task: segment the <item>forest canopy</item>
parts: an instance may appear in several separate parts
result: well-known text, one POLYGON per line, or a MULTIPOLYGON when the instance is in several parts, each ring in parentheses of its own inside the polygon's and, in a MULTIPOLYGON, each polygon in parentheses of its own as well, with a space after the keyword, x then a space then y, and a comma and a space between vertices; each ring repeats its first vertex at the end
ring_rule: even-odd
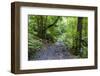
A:
MULTIPOLYGON (((67 48, 67 51, 65 49, 65 53, 66 52, 68 51, 71 55, 75 56, 75 58, 87 58, 88 56, 88 17, 84 17, 68 16, 51 16, 35 15, 29 15, 28 18, 28 56, 29 60, 34 59, 35 59, 35 56, 38 51, 41 51, 42 48, 50 47, 52 45, 54 49, 55 47, 55 45, 58 44, 60 45, 63 44, 63 47, 67 48)), ((52 50, 54 50, 53 48, 52 50)), ((50 49, 49 50, 50 52, 50 49)))

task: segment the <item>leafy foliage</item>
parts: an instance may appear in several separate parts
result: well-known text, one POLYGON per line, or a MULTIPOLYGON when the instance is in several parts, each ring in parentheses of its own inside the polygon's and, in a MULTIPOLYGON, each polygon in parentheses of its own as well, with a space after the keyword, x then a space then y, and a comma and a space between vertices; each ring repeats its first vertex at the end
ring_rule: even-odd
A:
POLYGON ((78 56, 82 58, 84 58, 88 57, 88 18, 86 17, 81 17, 81 19, 80 21, 80 17, 70 16, 50 16, 34 15, 29 15, 28 18, 28 42, 29 56, 33 55, 37 51, 43 47, 47 44, 51 44, 51 43, 53 44, 60 41, 64 43, 66 46, 67 47, 68 47, 70 52, 74 55, 78 56), (77 30, 80 29, 79 31, 77 30))

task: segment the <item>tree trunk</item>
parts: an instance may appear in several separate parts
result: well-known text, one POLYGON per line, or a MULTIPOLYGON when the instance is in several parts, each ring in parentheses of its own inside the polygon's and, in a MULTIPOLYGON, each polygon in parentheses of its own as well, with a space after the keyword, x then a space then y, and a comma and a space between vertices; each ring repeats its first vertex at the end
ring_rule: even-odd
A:
POLYGON ((78 36, 77 34, 76 45, 76 55, 79 55, 81 51, 82 45, 81 47, 82 39, 82 20, 83 18, 82 17, 78 17, 78 23, 77 28, 77 32, 78 36))

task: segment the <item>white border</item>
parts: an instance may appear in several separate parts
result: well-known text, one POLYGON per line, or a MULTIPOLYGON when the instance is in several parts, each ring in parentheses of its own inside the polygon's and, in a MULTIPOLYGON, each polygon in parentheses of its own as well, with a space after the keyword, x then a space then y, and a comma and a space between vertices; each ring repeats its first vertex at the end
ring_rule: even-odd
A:
POLYGON ((21 43, 20 48, 20 68, 21 70, 30 69, 35 69, 50 68, 66 67, 84 66, 87 66, 94 65, 94 11, 82 10, 65 9, 49 8, 33 7, 21 7, 20 10, 20 18, 21 16, 20 25, 20 45, 21 43), (34 61, 28 61, 28 14, 39 15, 49 15, 64 16, 77 16, 88 17, 88 58, 86 59, 73 59, 57 60, 50 60, 34 61))

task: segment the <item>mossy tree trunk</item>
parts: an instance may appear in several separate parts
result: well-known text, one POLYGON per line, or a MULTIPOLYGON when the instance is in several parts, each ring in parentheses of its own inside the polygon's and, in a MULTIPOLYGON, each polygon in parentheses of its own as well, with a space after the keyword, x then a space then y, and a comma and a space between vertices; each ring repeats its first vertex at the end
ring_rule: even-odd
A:
POLYGON ((82 21, 83 17, 78 17, 77 29, 77 33, 76 46, 76 53, 74 54, 79 55, 80 52, 81 54, 82 42, 82 21))

